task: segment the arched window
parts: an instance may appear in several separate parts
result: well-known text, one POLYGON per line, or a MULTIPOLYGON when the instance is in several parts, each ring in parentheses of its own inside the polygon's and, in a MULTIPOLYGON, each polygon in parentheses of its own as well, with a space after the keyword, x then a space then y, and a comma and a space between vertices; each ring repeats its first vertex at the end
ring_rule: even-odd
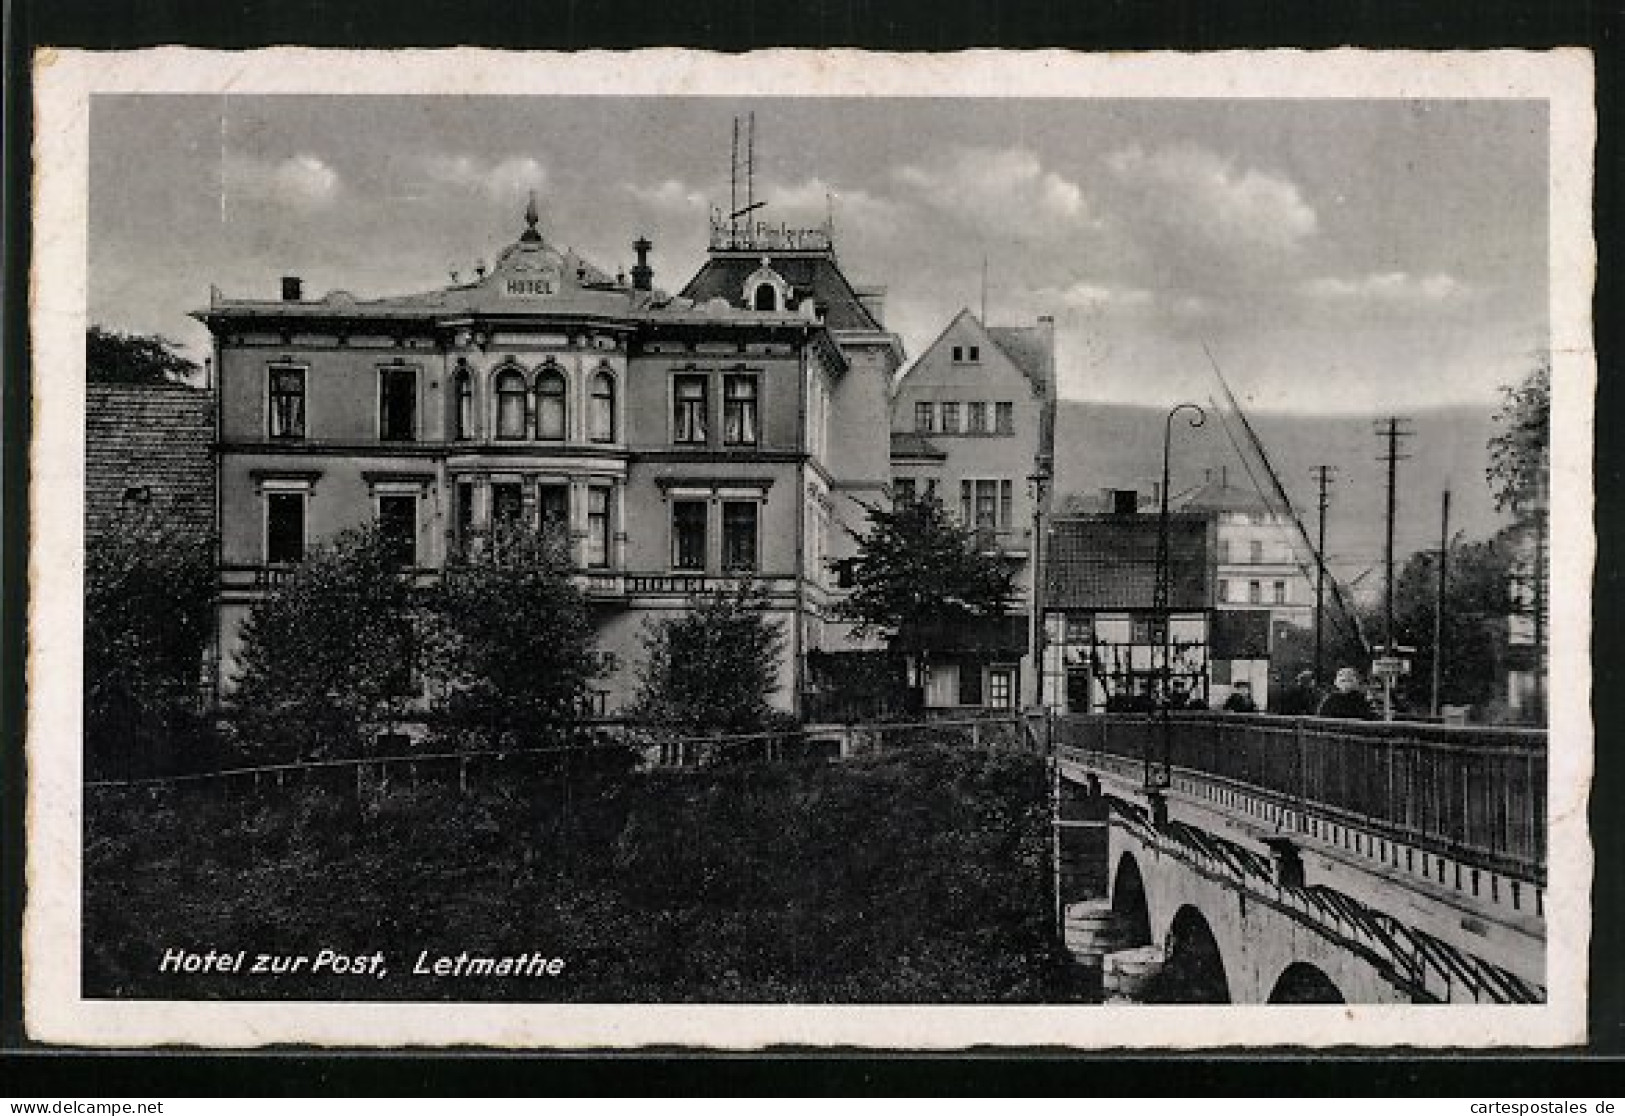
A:
POLYGON ((777 290, 771 283, 763 282, 757 286, 754 297, 754 306, 757 311, 778 311, 777 290))
POLYGON ((538 410, 537 415, 537 438, 550 440, 563 440, 566 435, 566 382, 562 371, 556 366, 550 365, 541 372, 537 379, 538 410))
POLYGON ((497 437, 503 439, 523 439, 526 433, 526 383, 523 374, 516 369, 511 368, 500 372, 496 380, 497 414, 497 437))
POLYGON ((613 374, 606 368, 597 372, 592 381, 590 425, 590 438, 596 442, 613 442, 615 438, 615 386, 613 374))
POLYGON ((472 377, 466 365, 460 364, 454 376, 455 406, 455 437, 460 440, 466 440, 474 437, 474 397, 472 377))

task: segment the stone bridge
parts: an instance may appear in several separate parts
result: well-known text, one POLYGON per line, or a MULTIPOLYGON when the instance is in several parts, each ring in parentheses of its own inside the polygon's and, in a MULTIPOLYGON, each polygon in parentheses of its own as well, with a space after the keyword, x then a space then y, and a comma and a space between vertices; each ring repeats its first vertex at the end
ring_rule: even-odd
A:
POLYGON ((1545 740, 1542 732, 1268 717, 1182 714, 1055 717, 1047 726, 1055 749, 1060 794, 1058 895, 1073 956, 1098 969, 1108 998, 1197 1003, 1537 1003, 1545 1001, 1545 740))

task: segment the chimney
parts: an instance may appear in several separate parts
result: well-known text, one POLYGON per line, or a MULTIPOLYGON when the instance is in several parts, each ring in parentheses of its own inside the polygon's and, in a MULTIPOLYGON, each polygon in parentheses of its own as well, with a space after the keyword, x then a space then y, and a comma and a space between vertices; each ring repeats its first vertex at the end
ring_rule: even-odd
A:
POLYGON ((652 290, 652 269, 648 263, 648 256, 653 244, 645 237, 640 237, 632 244, 637 257, 637 262, 631 273, 634 290, 647 291, 652 290))
POLYGON ((282 301, 297 302, 302 300, 302 279, 297 276, 283 276, 281 282, 282 301))
POLYGON ((1220 469, 1220 483, 1222 488, 1228 488, 1228 465, 1223 465, 1220 469))
POLYGON ((1213 469, 1210 467, 1205 467, 1203 471, 1204 484, 1211 484, 1213 480, 1213 469))

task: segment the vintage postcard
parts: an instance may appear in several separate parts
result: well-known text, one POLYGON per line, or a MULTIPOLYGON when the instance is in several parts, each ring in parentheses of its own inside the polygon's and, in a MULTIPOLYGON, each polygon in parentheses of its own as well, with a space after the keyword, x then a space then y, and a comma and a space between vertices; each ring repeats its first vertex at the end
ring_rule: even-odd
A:
POLYGON ((36 54, 25 1028, 37 1042, 91 1046, 1104 1048, 1558 1046, 1584 1042, 1592 860, 1585 818, 1591 767, 1593 76, 1588 52, 856 53, 165 50, 36 54))

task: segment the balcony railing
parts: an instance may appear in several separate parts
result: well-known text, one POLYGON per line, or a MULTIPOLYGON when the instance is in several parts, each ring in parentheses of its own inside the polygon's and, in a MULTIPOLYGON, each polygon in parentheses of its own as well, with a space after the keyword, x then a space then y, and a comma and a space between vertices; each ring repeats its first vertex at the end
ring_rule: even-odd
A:
MULTIPOLYGON (((591 598, 602 599, 642 596, 681 597, 737 589, 745 579, 739 575, 681 574, 588 569, 575 571, 571 576, 575 585, 591 598)), ((222 590, 263 591, 282 586, 293 574, 295 567, 276 565, 224 565, 220 567, 219 583, 222 590)), ((794 584, 793 578, 757 576, 755 582, 769 592, 789 590, 794 584)), ((411 571, 419 585, 432 583, 440 571, 429 568, 417 568, 411 571)))
MULTIPOLYGON (((1547 748, 1545 731, 1403 723, 1369 723, 1328 719, 1180 714, 1167 718, 1167 757, 1173 769, 1256 788, 1304 815, 1367 828, 1391 838, 1544 884, 1547 846, 1547 748)), ((1149 756, 1160 763, 1163 726, 1157 715, 1060 716, 1055 723, 1058 745, 1079 755, 1094 752, 1138 762, 1149 756)))

